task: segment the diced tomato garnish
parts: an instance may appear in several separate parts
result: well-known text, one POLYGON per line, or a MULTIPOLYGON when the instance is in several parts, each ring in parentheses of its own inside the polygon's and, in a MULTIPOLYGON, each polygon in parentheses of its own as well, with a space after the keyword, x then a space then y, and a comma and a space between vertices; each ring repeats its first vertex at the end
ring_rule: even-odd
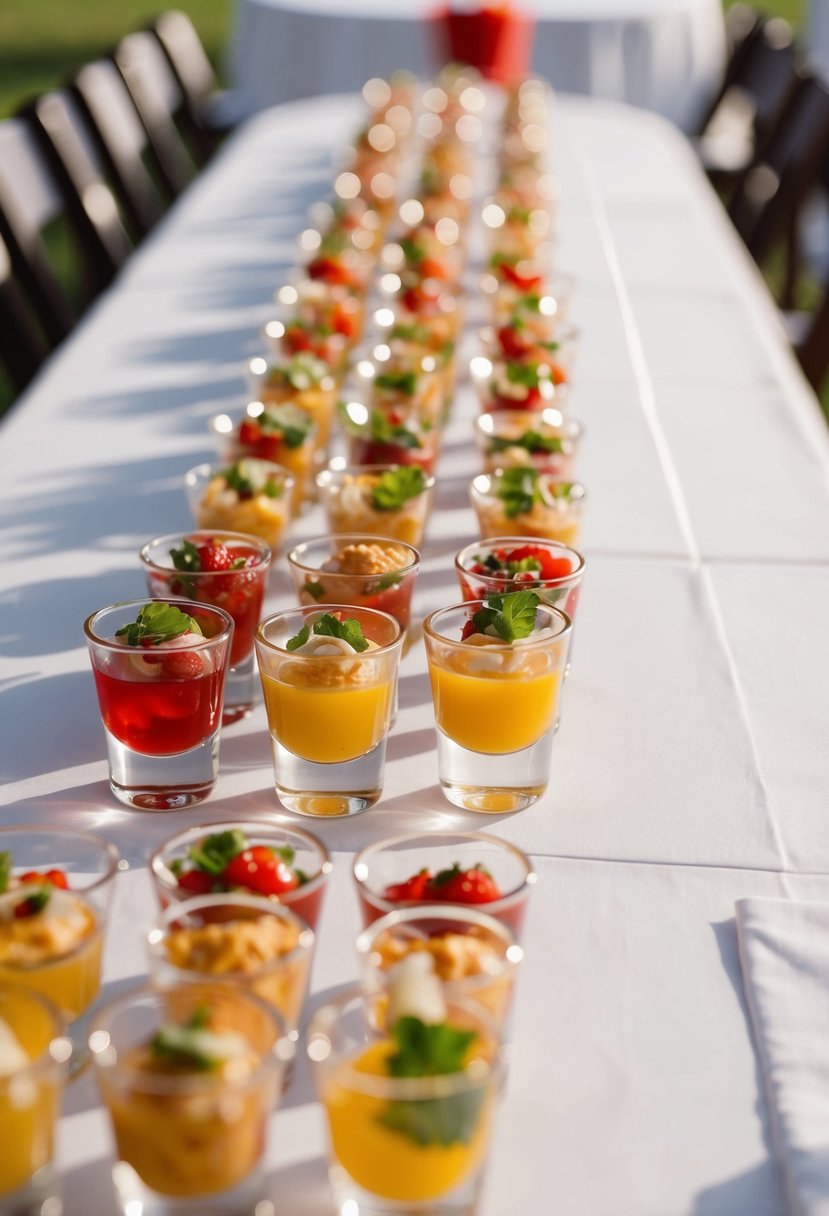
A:
POLYGON ((531 347, 531 343, 521 330, 511 325, 505 325, 498 330, 497 337, 502 351, 507 359, 514 359, 519 358, 526 354, 531 347))
POLYGON ((504 280, 519 288, 522 291, 528 292, 541 285, 542 281, 542 274, 531 274, 525 275, 520 273, 516 268, 502 262, 501 271, 504 280))
POLYGON ((178 876, 177 883, 178 887, 195 895, 208 894, 212 892, 216 881, 215 876, 199 869, 193 869, 183 872, 178 876))
POLYGON ((464 871, 457 863, 448 870, 440 872, 427 884, 426 897, 452 903, 471 904, 486 903, 501 897, 500 889, 490 873, 480 866, 474 866, 464 871))
POLYGON ((221 875, 222 882, 230 886, 242 886, 265 896, 278 895, 296 888, 299 884, 299 879, 277 852, 268 846, 256 845, 245 849, 230 860, 221 875))
POLYGON ((26 883, 48 883, 52 886, 64 890, 69 890, 68 879, 63 871, 58 869, 52 869, 45 872, 29 871, 19 876, 19 881, 26 883))
POLYGON ((403 882, 390 885, 383 890, 383 898, 391 902, 415 901, 424 899, 427 885, 431 878, 430 871, 424 869, 403 882))
POLYGON ((506 555, 506 561, 519 562, 528 558, 537 560, 540 568, 537 576, 541 579, 546 580, 563 577, 569 574, 573 568, 568 558, 554 558, 548 550, 540 546, 527 545, 514 549, 506 555))

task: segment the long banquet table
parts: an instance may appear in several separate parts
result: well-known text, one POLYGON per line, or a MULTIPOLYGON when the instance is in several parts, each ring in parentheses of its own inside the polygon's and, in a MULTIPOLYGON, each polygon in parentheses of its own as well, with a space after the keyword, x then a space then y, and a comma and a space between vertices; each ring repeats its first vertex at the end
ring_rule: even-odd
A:
MULTIPOLYGON (((513 1016, 514 1061, 491 1157, 482 1216, 551 1216, 783 1216, 784 1200, 743 994, 734 930, 734 900, 751 894, 829 898, 829 835, 826 831, 829 578, 829 442, 816 403, 793 362, 771 305, 683 140, 662 119, 604 103, 561 100, 552 120, 555 171, 561 185, 559 264, 579 276, 573 309, 583 334, 571 409, 587 428, 580 474, 590 494, 583 544, 589 562, 549 793, 532 809, 510 817, 481 817, 451 809, 438 789, 432 715, 423 651, 415 646, 402 663, 399 717, 390 742, 385 795, 379 806, 353 820, 312 823, 334 852, 335 867, 321 926, 308 1006, 356 976, 352 945, 359 921, 348 863, 362 844, 397 832, 463 825, 497 832, 531 852, 539 874, 525 937, 526 959, 513 1016)), ((106 954, 107 993, 144 973, 143 933, 155 907, 144 867, 149 849, 180 825, 277 811, 263 711, 225 731, 216 793, 201 808, 160 817, 116 807, 105 784, 104 744, 80 625, 90 610, 144 593, 136 556, 141 541, 188 524, 181 474, 211 454, 205 419, 244 400, 243 358, 255 354, 272 291, 292 262, 307 205, 325 194, 332 177, 332 149, 352 135, 362 112, 354 97, 289 104, 260 115, 234 136, 4 422, 0 435, 0 666, 2 682, 0 823, 26 821, 99 830, 114 840, 132 869, 120 876, 106 954)), ((464 384, 448 431, 416 604, 420 614, 456 599, 450 556, 474 534, 465 485, 475 469, 470 439, 472 390, 464 384)), ((323 1122, 303 1063, 273 1123, 271 1189, 278 1216, 328 1216, 323 1122)), ((68 1090, 58 1146, 69 1216, 110 1213, 108 1130, 88 1076, 68 1090)), ((296 526, 299 538, 322 531, 317 507, 296 526)), ((285 574, 270 603, 290 603, 285 574)))

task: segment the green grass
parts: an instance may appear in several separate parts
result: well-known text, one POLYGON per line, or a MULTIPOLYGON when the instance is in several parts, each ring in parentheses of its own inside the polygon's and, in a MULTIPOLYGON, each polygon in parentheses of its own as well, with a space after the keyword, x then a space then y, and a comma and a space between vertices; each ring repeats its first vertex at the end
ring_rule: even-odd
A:
POLYGON ((42 91, 54 87, 88 61, 107 53, 125 33, 147 24, 166 7, 177 7, 190 15, 214 63, 220 67, 230 21, 232 0, 175 0, 165 5, 165 0, 3 0, 0 10, 0 117, 10 114, 24 101, 42 91))

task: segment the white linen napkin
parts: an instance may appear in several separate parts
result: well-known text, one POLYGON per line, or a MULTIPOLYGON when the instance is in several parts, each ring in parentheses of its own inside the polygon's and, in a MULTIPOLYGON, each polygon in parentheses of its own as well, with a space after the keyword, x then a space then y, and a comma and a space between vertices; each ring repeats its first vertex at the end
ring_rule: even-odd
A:
POLYGON ((829 1216, 829 902, 803 902, 778 899, 748 898, 735 903, 743 980, 762 1069, 778 1157, 784 1173, 790 1216, 829 1216))

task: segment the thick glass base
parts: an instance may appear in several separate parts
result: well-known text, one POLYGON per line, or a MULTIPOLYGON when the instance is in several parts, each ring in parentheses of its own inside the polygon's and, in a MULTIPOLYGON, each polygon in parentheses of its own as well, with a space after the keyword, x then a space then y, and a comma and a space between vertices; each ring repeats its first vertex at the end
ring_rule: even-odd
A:
POLYGON ((256 704, 260 686, 252 655, 240 666, 230 668, 226 677, 223 704, 222 725, 227 726, 248 717, 256 704))
POLYGON ((465 809, 488 814, 501 814, 522 810, 533 804, 545 791, 549 778, 552 743, 555 731, 554 725, 534 745, 517 752, 506 754, 490 754, 471 751, 459 745, 438 729, 438 747, 439 779, 444 795, 452 804, 465 809))
POLYGON ((326 764, 304 760, 284 748, 279 742, 272 738, 276 794, 287 810, 310 817, 344 817, 362 812, 375 804, 381 796, 386 747, 385 739, 367 754, 350 761, 326 764))
POLYGON ((480 1176, 440 1199, 409 1201, 387 1199, 369 1192, 358 1186, 340 1166, 334 1164, 328 1168, 337 1216, 475 1216, 480 1190, 480 1176))
POLYGON ((52 1164, 47 1164, 37 1171, 21 1186, 9 1193, 0 1196, 0 1216, 62 1216, 63 1205, 52 1164))
POLYGON ((112 1167, 112 1176, 119 1212, 126 1216, 194 1216, 274 1216, 274 1205, 263 1196, 263 1179, 261 1171, 257 1169, 236 1187, 216 1194, 184 1198, 165 1195, 147 1188, 134 1169, 127 1162, 119 1161, 112 1167))
POLYGON ((218 774, 219 730, 196 747, 184 752, 163 756, 150 756, 135 752, 106 732, 110 777, 110 787, 116 799, 125 805, 148 811, 168 811, 182 809, 202 802, 210 794, 218 774))

